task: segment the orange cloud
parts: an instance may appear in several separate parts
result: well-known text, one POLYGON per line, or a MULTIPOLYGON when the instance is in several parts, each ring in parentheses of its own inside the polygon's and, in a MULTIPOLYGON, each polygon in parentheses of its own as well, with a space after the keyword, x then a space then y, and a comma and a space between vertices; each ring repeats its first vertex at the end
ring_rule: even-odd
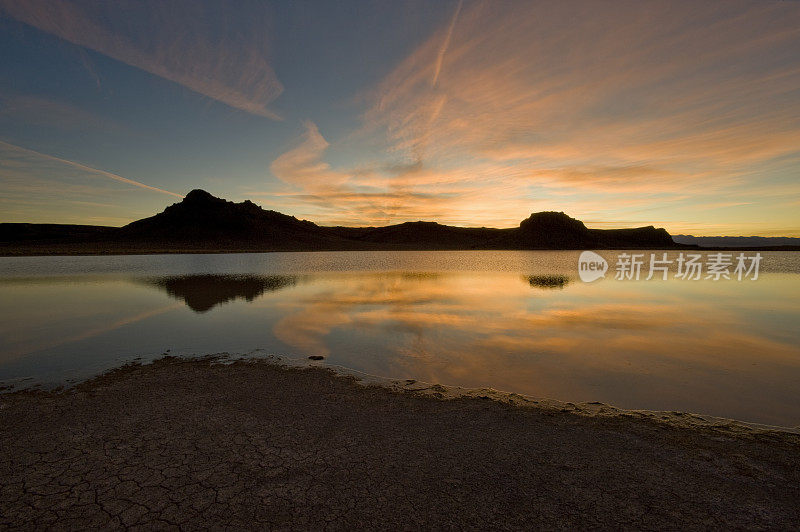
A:
MULTIPOLYGON (((449 24, 412 52, 367 96, 372 103, 364 114, 363 140, 384 136, 388 155, 409 159, 425 170, 414 175, 382 176, 389 183, 407 183, 412 191, 424 187, 426 180, 445 180, 482 193, 485 213, 501 210, 493 201, 513 190, 527 197, 550 196, 551 206, 581 216, 599 213, 619 219, 624 203, 643 200, 668 212, 686 195, 714 200, 724 194, 728 203, 748 204, 747 196, 762 193, 761 173, 765 164, 796 152, 800 139, 800 101, 795 97, 800 75, 796 66, 800 47, 800 8, 793 2, 754 2, 689 4, 677 9, 673 2, 623 2, 610 6, 590 2, 532 3, 507 4, 473 3, 459 10, 449 24)), ((783 173, 792 173, 791 162, 783 162, 783 173)), ((785 208, 782 223, 792 224, 785 208)), ((531 209, 516 211, 517 220, 531 209)), ((789 185, 796 195, 798 184, 789 185)))
POLYGON ((439 154, 462 148, 474 155, 516 144, 521 158, 646 159, 695 158, 726 163, 732 157, 747 159, 771 156, 793 150, 798 136, 796 99, 789 98, 800 74, 793 64, 779 61, 754 63, 768 54, 786 54, 800 39, 800 12, 794 5, 760 4, 692 6, 690 22, 688 10, 672 9, 671 3, 599 5, 588 3, 541 4, 532 2, 501 10, 486 4, 475 4, 461 13, 457 26, 449 26, 415 51, 378 86, 375 105, 365 115, 368 126, 385 126, 391 140, 406 148, 421 142, 421 136, 432 136, 439 154), (446 96, 448 105, 438 115, 426 112, 433 92, 446 96), (450 44, 443 62, 440 42, 450 44), (772 102, 768 110, 762 106, 764 97, 772 102), (426 80, 437 78, 435 91, 426 80))
POLYGON ((306 130, 301 143, 297 146, 281 155, 271 164, 270 168, 273 174, 284 182, 305 188, 326 189, 333 189, 350 178, 345 174, 333 171, 330 165, 324 162, 322 158, 329 144, 320 133, 318 127, 312 122, 308 121, 303 124, 306 130))
POLYGON ((300 144, 272 163, 273 174, 296 187, 291 193, 280 191, 273 201, 316 221, 346 225, 382 224, 421 219, 460 225, 513 227, 535 210, 563 210, 574 216, 611 226, 647 225, 660 220, 671 232, 693 227, 719 232, 725 220, 702 206, 727 205, 727 232, 758 226, 760 232, 795 233, 797 218, 788 204, 774 210, 776 189, 791 195, 800 193, 797 182, 785 182, 798 163, 790 157, 800 144, 800 104, 795 95, 800 73, 793 58, 800 47, 800 8, 788 3, 693 4, 678 10, 671 2, 600 4, 589 2, 458 5, 449 21, 398 64, 375 88, 364 95, 368 104, 360 131, 329 143, 310 122, 300 144), (334 168, 325 157, 347 152, 353 163, 334 168), (353 149, 365 145, 378 154, 367 160, 352 159, 353 149), (779 176, 774 183, 763 182, 766 171, 779 176))
MULTIPOLYGON (((330 145, 313 122, 304 122, 305 131, 298 144, 275 159, 270 166, 271 173, 296 190, 251 194, 256 197, 260 195, 269 196, 274 207, 284 205, 298 216, 310 218, 318 222, 336 225, 375 225, 423 219, 469 224, 475 210, 482 208, 476 201, 481 196, 474 181, 470 183, 470 169, 455 169, 451 173, 426 169, 414 164, 373 166, 349 171, 336 170, 323 159, 330 145), (307 206, 305 210, 297 211, 297 203, 307 206)), ((506 193, 507 203, 526 202, 523 210, 529 208, 532 202, 519 197, 520 187, 506 193)), ((500 219, 502 225, 517 225, 520 219, 500 219)))

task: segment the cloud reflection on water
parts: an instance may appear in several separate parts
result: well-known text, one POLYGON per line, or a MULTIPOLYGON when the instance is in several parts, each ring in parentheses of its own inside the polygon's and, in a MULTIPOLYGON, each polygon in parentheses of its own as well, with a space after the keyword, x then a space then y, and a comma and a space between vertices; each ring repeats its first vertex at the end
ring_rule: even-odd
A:
POLYGON ((601 401, 628 408, 675 409, 783 424, 800 422, 796 383, 800 375, 800 349, 792 325, 797 319, 798 276, 768 273, 754 283, 657 281, 539 282, 544 273, 465 271, 415 272, 393 271, 349 271, 292 275, 174 275, 155 277, 79 277, 51 278, 47 283, 30 279, 6 280, 0 287, 0 294, 16 304, 3 310, 0 337, 6 341, 4 373, 8 375, 76 363, 78 354, 98 361, 112 355, 158 353, 170 347, 177 353, 247 352, 254 349, 297 357, 325 355, 328 362, 378 375, 473 387, 490 387, 534 396, 576 401, 601 401), (41 344, 39 331, 47 328, 59 344, 41 344), (180 300, 185 309, 172 312, 163 304, 170 298, 180 300), (7 365, 18 358, 18 371, 7 365))
POLYGON ((693 411, 692 405, 709 397, 755 415, 759 392, 780 402, 786 400, 786 375, 800 372, 800 349, 755 324, 742 309, 727 308, 707 296, 692 298, 683 284, 664 291, 665 285, 565 285, 562 290, 524 291, 517 276, 477 276, 454 274, 439 276, 435 281, 387 274, 364 274, 356 276, 318 277, 305 293, 276 302, 284 316, 274 324, 273 335, 288 345, 305 352, 329 356, 338 363, 382 375, 407 376, 435 382, 468 386, 487 386, 539 396, 588 400, 612 396, 622 405, 657 405, 664 395, 693 411), (381 352, 368 351, 371 345, 380 345, 381 352))

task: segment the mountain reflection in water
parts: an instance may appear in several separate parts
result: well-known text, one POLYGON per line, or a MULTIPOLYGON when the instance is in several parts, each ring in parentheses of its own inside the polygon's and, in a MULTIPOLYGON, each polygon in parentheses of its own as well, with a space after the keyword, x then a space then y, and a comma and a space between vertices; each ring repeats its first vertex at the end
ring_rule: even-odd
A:
POLYGON ((246 275, 209 275, 190 275, 151 279, 149 283, 162 288, 172 297, 184 301, 189 308, 198 313, 206 312, 218 305, 240 299, 250 302, 267 292, 276 291, 287 287, 294 286, 297 282, 297 276, 279 275, 262 276, 246 275))
MULTIPOLYGON (((147 279, 146 283, 163 289, 169 296, 182 301, 194 312, 205 313, 219 305, 240 299, 251 302, 268 292, 272 292, 294 286, 298 283, 298 276, 288 275, 271 275, 267 276, 249 275, 230 275, 202 274, 165 277, 147 279)), ((523 282, 527 282, 531 287, 542 289, 563 289, 570 283, 569 277, 562 275, 529 275, 522 278, 523 282)), ((442 274, 418 272, 398 272, 395 277, 401 281, 435 281, 442 274)))
POLYGON ((532 287, 544 289, 563 289, 570 281, 569 277, 562 275, 530 275, 525 278, 530 285, 532 287))
POLYGON ((795 426, 800 420, 797 383, 800 378, 800 339, 796 325, 800 316, 800 254, 764 252, 764 270, 757 281, 616 281, 613 275, 589 284, 575 277, 579 252, 352 253, 25 258, 0 262, 0 368, 0 381, 32 378, 29 382, 63 382, 64 377, 87 376, 142 356, 143 361, 163 355, 273 354, 306 360, 309 355, 324 356, 327 363, 377 375, 470 387, 488 387, 534 396, 573 401, 601 401, 625 408, 689 411, 759 422, 795 426))

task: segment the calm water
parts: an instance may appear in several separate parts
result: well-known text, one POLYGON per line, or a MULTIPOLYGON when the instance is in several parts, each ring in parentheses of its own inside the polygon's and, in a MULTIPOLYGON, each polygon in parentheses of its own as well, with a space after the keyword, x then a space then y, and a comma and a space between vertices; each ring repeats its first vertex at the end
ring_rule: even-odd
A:
POLYGON ((18 387, 84 377, 137 357, 152 358, 169 350, 173 354, 246 353, 256 350, 295 357, 324 354, 331 363, 386 377, 410 378, 469 387, 485 387, 568 401, 603 401, 623 408, 688 411, 763 423, 800 426, 800 252, 764 252, 758 281, 613 280, 614 252, 603 253, 612 268, 606 278, 587 285, 577 278, 577 252, 397 252, 0 258, 0 380, 18 387))

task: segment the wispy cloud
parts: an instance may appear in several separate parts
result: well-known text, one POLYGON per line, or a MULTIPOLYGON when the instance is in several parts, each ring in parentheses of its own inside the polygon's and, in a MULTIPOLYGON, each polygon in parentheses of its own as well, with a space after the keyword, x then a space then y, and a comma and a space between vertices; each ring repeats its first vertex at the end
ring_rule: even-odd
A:
POLYGON ((434 74, 432 82, 432 86, 436 87, 445 54, 449 46, 458 16, 463 6, 463 0, 459 0, 457 6, 450 23, 437 56, 434 70, 434 74))
POLYGON ((96 130, 101 130, 105 132, 119 132, 123 127, 109 119, 67 103, 39 96, 11 93, 4 91, 0 93, 0 117, 18 121, 27 125, 42 126, 48 128, 55 128, 69 131, 96 130))
POLYGON ((116 174, 82 164, 77 162, 42 153, 4 142, 0 140, 0 146, 8 150, 63 164, 82 171, 91 175, 104 177, 116 181, 144 189, 155 192, 172 196, 183 199, 183 195, 172 192, 156 187, 120 176, 116 174))
POLYGON ((326 189, 333 189, 348 180, 348 175, 344 173, 333 171, 328 163, 323 161, 324 153, 330 145, 321 134, 316 124, 309 121, 304 122, 305 132, 299 145, 279 156, 271 165, 270 169, 275 176, 287 183, 305 188, 326 189))
MULTIPOLYGON (((313 122, 304 122, 305 131, 297 144, 274 160, 270 167, 272 174, 290 186, 289 190, 271 191, 267 193, 248 191, 253 197, 268 196, 273 207, 289 209, 298 216, 310 218, 321 223, 340 225, 377 225, 416 220, 431 220, 462 225, 474 225, 475 216, 485 208, 480 202, 483 193, 479 182, 468 178, 473 169, 456 169, 451 172, 427 169, 417 164, 391 164, 366 166, 349 170, 337 170, 325 161, 326 152, 331 146, 313 122)), ((520 197, 525 184, 510 184, 503 197, 495 200, 497 204, 508 206, 514 204, 515 210, 531 208, 536 202, 520 197)), ((490 222, 505 226, 517 225, 521 219, 500 216, 493 217, 490 222)))
MULTIPOLYGON (((643 200, 662 206, 660 216, 696 198, 710 202, 717 194, 759 194, 764 185, 761 170, 765 164, 797 152, 800 145, 800 101, 795 90, 800 84, 800 5, 792 2, 744 2, 676 4, 672 2, 619 2, 610 5, 587 2, 470 3, 457 9, 449 23, 415 50, 378 84, 364 118, 363 140, 369 141, 384 136, 386 153, 392 158, 405 157, 430 175, 448 176, 452 186, 482 192, 485 213, 498 210, 493 200, 515 189, 530 198, 553 199, 553 207, 581 215, 604 212, 606 218, 625 218, 625 205, 643 200)), ((398 183, 424 175, 382 176, 385 183, 398 183)), ((774 173, 787 176, 797 172, 789 160, 774 173)), ((791 225, 788 209, 777 223, 791 225)), ((731 202, 743 205, 749 203, 736 196, 731 202)), ((424 186, 421 178, 409 190, 424 186)), ((788 185, 800 194, 797 183, 788 185)))
POLYGON ((447 71, 440 75, 441 35, 434 36, 414 52, 383 81, 374 107, 365 115, 370 126, 386 126, 389 138, 403 148, 415 145, 430 116, 418 111, 426 107, 431 93, 427 81, 432 73, 449 104, 438 116, 427 143, 439 154, 463 147, 472 154, 505 160, 559 159, 652 160, 663 164, 675 159, 716 164, 771 157, 794 150, 800 133, 796 125, 800 109, 792 93, 800 77, 791 49, 800 42, 800 9, 793 5, 760 4, 709 4, 690 10, 669 9, 669 3, 617 5, 614 9, 590 3, 543 4, 533 2, 503 10, 476 3, 462 13, 457 28, 447 27, 444 41, 449 43, 447 71))
POLYGON ((282 93, 283 87, 269 63, 268 31, 269 23, 265 4, 248 3, 245 10, 239 3, 218 5, 210 2, 190 0, 175 2, 146 1, 136 2, 103 2, 81 3, 70 1, 30 0, 23 2, 0 0, 0 11, 40 30, 184 86, 191 90, 246 112, 274 119, 280 118, 266 106, 282 93))

